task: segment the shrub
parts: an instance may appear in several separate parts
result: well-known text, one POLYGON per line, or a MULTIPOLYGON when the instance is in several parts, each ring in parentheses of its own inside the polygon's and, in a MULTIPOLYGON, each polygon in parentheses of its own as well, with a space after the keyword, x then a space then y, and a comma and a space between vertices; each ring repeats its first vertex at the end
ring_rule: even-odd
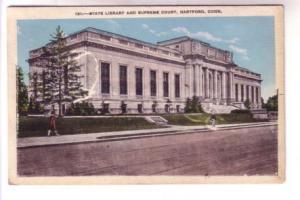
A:
POLYGON ((196 113, 203 112, 203 110, 198 97, 194 96, 193 96, 192 100, 189 98, 187 98, 185 110, 186 113, 196 113))
POLYGON ((232 110, 231 112, 232 114, 237 113, 251 113, 250 110, 246 110, 239 109, 235 110, 232 110))
POLYGON ((86 102, 83 102, 79 103, 72 103, 70 107, 67 109, 66 114, 67 115, 95 115, 97 113, 95 108, 94 107, 92 103, 86 102))
POLYGON ((249 110, 251 108, 251 104, 249 99, 246 99, 244 102, 244 106, 249 110))

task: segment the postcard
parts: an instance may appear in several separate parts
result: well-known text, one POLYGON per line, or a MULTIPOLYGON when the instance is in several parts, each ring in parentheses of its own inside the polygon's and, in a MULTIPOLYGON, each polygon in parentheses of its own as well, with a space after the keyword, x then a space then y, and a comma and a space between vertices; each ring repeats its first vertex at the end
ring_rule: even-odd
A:
POLYGON ((244 183, 281 183, 285 180, 284 63, 283 26, 283 7, 279 5, 259 6, 129 6, 77 7, 8 7, 8 37, 9 117, 9 183, 14 184, 139 184, 244 183))

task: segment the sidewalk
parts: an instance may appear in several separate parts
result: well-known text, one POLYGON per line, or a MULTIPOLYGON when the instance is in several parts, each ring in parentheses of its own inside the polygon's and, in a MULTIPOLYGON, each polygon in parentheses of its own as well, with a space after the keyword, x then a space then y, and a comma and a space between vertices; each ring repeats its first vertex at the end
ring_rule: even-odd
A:
POLYGON ((17 147, 20 148, 33 147, 53 145, 72 144, 78 143, 95 142, 121 140, 137 138, 146 137, 160 136, 164 135, 181 134, 188 133, 193 131, 204 132, 218 130, 235 129, 253 127, 267 126, 276 125, 276 122, 261 122, 259 123, 253 123, 231 124, 218 125, 214 128, 207 126, 173 126, 165 128, 136 130, 122 131, 109 132, 95 133, 81 134, 67 135, 55 136, 47 137, 45 132, 45 137, 41 137, 19 138, 17 140, 17 147))

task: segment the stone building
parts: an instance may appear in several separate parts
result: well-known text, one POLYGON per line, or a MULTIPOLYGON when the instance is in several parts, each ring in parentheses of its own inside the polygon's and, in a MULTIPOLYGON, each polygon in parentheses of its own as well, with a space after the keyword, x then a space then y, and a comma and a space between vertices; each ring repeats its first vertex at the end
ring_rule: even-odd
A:
MULTIPOLYGON (((238 108, 244 108, 244 103, 248 98, 251 103, 251 108, 261 108, 261 75, 236 65, 233 61, 233 56, 232 52, 216 48, 207 43, 185 36, 164 41, 153 44, 117 34, 93 28, 87 28, 70 35, 66 38, 68 47, 81 54, 76 58, 82 66, 82 82, 85 88, 89 90, 88 96, 77 101, 85 100, 93 103, 95 107, 110 113, 146 113, 183 112, 185 104, 187 98, 198 97, 205 111, 225 113, 238 108)), ((37 60, 42 51, 42 47, 31 51, 29 60, 30 68, 30 74, 42 73, 43 67, 37 60)), ((64 109, 69 105, 65 104, 64 109)))

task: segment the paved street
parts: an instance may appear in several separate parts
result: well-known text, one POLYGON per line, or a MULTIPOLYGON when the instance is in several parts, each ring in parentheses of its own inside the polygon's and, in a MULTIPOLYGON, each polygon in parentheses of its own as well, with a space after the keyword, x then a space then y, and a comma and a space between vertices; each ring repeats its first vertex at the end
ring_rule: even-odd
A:
POLYGON ((35 176, 94 175, 245 175, 271 175, 277 173, 277 125, 270 126, 236 129, 228 130, 193 132, 182 134, 112 141, 94 142, 22 148, 18 149, 18 171, 19 175, 28 176, 35 176))

